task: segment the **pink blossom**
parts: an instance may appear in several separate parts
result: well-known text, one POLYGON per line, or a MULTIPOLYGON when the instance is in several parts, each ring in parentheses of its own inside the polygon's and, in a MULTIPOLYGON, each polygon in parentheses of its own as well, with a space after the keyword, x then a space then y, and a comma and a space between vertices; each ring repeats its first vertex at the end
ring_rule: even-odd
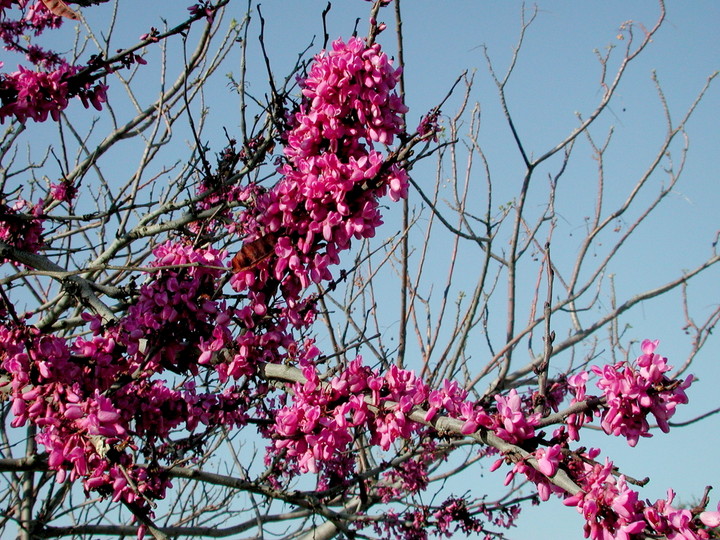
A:
POLYGON ((520 396, 514 388, 506 396, 498 395, 495 396, 498 411, 497 418, 498 426, 496 430, 497 435, 509 442, 516 443, 534 437, 534 426, 539 420, 539 415, 535 413, 529 413, 520 396))
POLYGON ((612 476, 613 462, 607 461, 604 466, 598 464, 592 465, 586 464, 584 473, 579 479, 580 485, 583 491, 564 500, 564 504, 576 507, 586 520, 585 531, 585 536, 594 540, 604 540, 608 538, 619 538, 629 540, 631 536, 642 532, 645 527, 645 521, 642 514, 642 505, 638 500, 637 493, 629 489, 623 476, 617 479, 612 476))
POLYGON ((557 471, 562 455, 562 451, 560 445, 554 445, 546 449, 541 448, 536 451, 535 455, 537 459, 540 472, 549 477, 554 475, 557 471))
POLYGON ((439 123, 439 119, 440 109, 434 109, 421 119, 421 120, 416 130, 417 134, 424 139, 429 139, 435 142, 438 142, 438 134, 441 130, 439 123))
POLYGON ((43 221, 42 217, 43 205, 41 200, 35 205, 18 198, 12 206, 0 202, 0 240, 16 248, 34 253, 38 252, 43 246, 43 221))
POLYGON ((720 527, 720 509, 717 511, 708 511, 702 512, 699 516, 699 518, 703 524, 709 527, 713 528, 720 527))
POLYGON ((602 367, 592 366, 592 371, 600 377, 596 384, 603 392, 606 402, 606 409, 603 415, 601 424, 606 433, 625 436, 631 446, 635 446, 640 437, 651 437, 647 417, 651 412, 662 431, 667 432, 669 428, 668 420, 673 416, 677 405, 687 403, 685 391, 693 381, 693 376, 688 376, 683 382, 670 380, 665 374, 672 368, 667 364, 667 359, 653 353, 659 342, 646 340, 642 344, 643 355, 637 358, 634 365, 621 362, 615 365, 602 367))

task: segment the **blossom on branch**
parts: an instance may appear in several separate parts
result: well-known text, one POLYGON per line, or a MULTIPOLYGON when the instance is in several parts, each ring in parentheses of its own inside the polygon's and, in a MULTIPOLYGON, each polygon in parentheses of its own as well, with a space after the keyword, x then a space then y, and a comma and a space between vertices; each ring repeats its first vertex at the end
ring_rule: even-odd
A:
POLYGON ((647 417, 651 413, 664 433, 669 431, 668 421, 673 415, 678 404, 684 404, 688 402, 685 390, 692 384, 693 376, 689 376, 683 381, 669 379, 665 374, 672 369, 667 363, 667 358, 654 354, 658 341, 644 340, 642 344, 643 355, 637 358, 634 365, 623 362, 602 367, 594 366, 590 369, 600 377, 596 384, 603 392, 606 404, 601 424, 606 433, 626 437, 630 446, 635 446, 640 437, 652 437, 647 417))

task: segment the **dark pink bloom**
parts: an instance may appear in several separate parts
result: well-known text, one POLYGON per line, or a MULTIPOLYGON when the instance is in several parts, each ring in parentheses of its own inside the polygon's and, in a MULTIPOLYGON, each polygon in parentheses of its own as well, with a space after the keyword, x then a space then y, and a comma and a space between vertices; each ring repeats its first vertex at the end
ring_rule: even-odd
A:
POLYGON ((593 366, 592 371, 600 377, 596 385, 602 390, 606 400, 606 409, 602 417, 602 426, 606 433, 625 436, 631 446, 635 446, 640 437, 650 437, 647 415, 652 414, 663 432, 669 431, 669 419, 673 416, 677 405, 687 403, 685 391, 693 381, 693 376, 688 376, 683 382, 670 380, 665 374, 672 368, 667 364, 667 359, 653 353, 659 342, 646 340, 642 344, 643 355, 637 358, 634 365, 621 362, 615 365, 601 367, 593 366))
POLYGON ((521 442, 527 439, 532 438, 535 434, 533 426, 539 421, 539 415, 535 413, 529 413, 527 407, 523 402, 520 396, 514 388, 506 396, 498 395, 495 396, 498 412, 497 416, 498 426, 496 430, 497 435, 507 441, 512 443, 521 442))
POLYGON ((557 471, 562 455, 561 447, 558 445, 554 445, 546 449, 542 448, 538 449, 535 453, 537 459, 540 472, 547 476, 553 476, 557 471))

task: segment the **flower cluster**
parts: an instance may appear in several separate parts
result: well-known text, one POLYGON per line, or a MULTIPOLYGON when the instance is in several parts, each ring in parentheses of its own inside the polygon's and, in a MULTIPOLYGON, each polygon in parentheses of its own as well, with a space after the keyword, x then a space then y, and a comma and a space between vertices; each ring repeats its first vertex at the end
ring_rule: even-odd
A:
MULTIPOLYGON (((632 365, 624 362, 561 378, 551 387, 553 409, 557 410, 564 394, 571 396, 572 412, 544 446, 537 447, 539 440, 534 439, 540 416, 531 412, 531 400, 525 399, 513 389, 505 395, 496 395, 497 413, 492 415, 491 429, 506 441, 525 447, 530 452, 523 457, 516 455, 504 455, 490 467, 494 471, 505 462, 513 464, 505 479, 506 486, 518 474, 522 474, 537 487, 540 500, 547 500, 552 493, 560 494, 564 491, 549 480, 562 468, 582 490, 564 501, 567 505, 576 506, 586 520, 586 536, 596 539, 617 538, 634 538, 647 529, 670 538, 706 538, 692 512, 671 507, 672 496, 653 504, 640 502, 638 493, 630 489, 623 476, 615 477, 612 462, 601 465, 594 461, 599 451, 593 450, 579 458, 568 448, 568 441, 579 439, 578 430, 596 415, 602 417, 601 424, 606 433, 625 436, 633 447, 640 437, 650 437, 647 415, 652 414, 663 431, 669 430, 669 421, 678 404, 687 402, 685 391, 692 381, 692 375, 683 381, 669 378, 666 374, 671 370, 666 358, 654 354, 659 342, 646 340, 642 344, 643 353, 632 365), (595 382, 603 394, 599 397, 588 396, 586 386, 592 372, 599 377, 595 382)), ((720 513, 706 512, 699 518, 705 523, 714 523, 720 513)))
MULTIPOLYGON (((564 500, 564 504, 568 506, 575 506, 585 519, 585 537, 594 539, 617 538, 624 538, 628 539, 633 535, 639 535, 645 528, 645 522, 639 509, 639 503, 637 493, 629 489, 624 477, 616 478, 612 475, 613 463, 608 460, 604 465, 583 463, 581 467, 585 470, 578 479, 583 490, 577 494, 564 500)), ((591 457, 597 456, 597 452, 593 451, 591 457)))
POLYGON ((39 122, 49 119, 58 120, 62 111, 66 109, 73 97, 79 98, 85 108, 93 107, 99 111, 107 100, 107 86, 97 80, 121 68, 127 68, 134 64, 145 64, 144 60, 131 50, 111 60, 106 60, 100 55, 93 55, 87 64, 70 65, 58 54, 33 44, 32 38, 41 34, 47 29, 58 29, 64 20, 49 11, 43 2, 37 0, 20 20, 12 20, 5 11, 14 5, 24 8, 28 0, 9 0, 0 5, 0 37, 6 50, 22 53, 35 69, 19 66, 16 72, 0 74, 0 123, 4 123, 6 118, 13 117, 23 124, 29 119, 39 122))
POLYGON ((170 368, 179 371, 197 372, 195 351, 199 350, 200 363, 207 362, 212 354, 232 340, 228 328, 232 312, 228 312, 223 302, 213 300, 215 282, 220 278, 223 272, 223 254, 213 248, 197 249, 189 245, 168 242, 155 248, 154 253, 155 259, 151 266, 160 269, 154 273, 152 281, 141 287, 138 300, 128 310, 127 316, 122 322, 119 340, 131 352, 138 363, 138 368, 155 372, 170 368), (192 353, 190 358, 185 357, 183 353, 192 353))
POLYGON ((654 353, 659 341, 644 340, 642 344, 643 355, 637 358, 635 366, 623 362, 610 366, 599 367, 593 366, 592 371, 600 377, 596 384, 603 392, 606 405, 601 424, 606 433, 625 436, 631 446, 635 446, 640 437, 650 437, 647 415, 652 414, 663 432, 669 432, 668 420, 673 416, 677 405, 688 403, 685 391, 693 381, 693 377, 689 376, 683 381, 671 380, 665 375, 671 368, 667 363, 667 359, 654 353))
POLYGON ((498 422, 495 431, 498 436, 507 441, 513 443, 518 443, 531 438, 535 436, 534 427, 540 419, 540 415, 535 413, 528 414, 527 409, 529 408, 523 402, 522 398, 515 389, 511 389, 506 396, 499 394, 495 396, 498 410, 498 422))
POLYGON ((416 130, 417 134, 423 139, 431 140, 434 142, 438 142, 438 135, 442 130, 440 123, 440 109, 434 109, 421 119, 421 120, 416 130))
MULTIPOLYGON (((219 201, 218 197, 239 201, 247 207, 236 221, 233 230, 245 234, 244 247, 233 260, 234 273, 231 283, 237 292, 247 291, 247 303, 239 308, 237 316, 246 330, 238 339, 238 353, 229 364, 219 367, 222 377, 238 377, 252 373, 257 362, 277 362, 288 359, 294 346, 291 329, 308 327, 315 318, 314 300, 301 295, 312 284, 333 279, 328 266, 339 263, 339 253, 349 248, 351 238, 370 238, 381 223, 378 198, 388 191, 394 201, 404 195, 407 188, 406 172, 395 163, 388 162, 375 144, 389 145, 403 130, 402 114, 407 110, 394 90, 400 74, 377 44, 368 47, 362 39, 353 38, 346 43, 340 40, 333 43, 332 50, 317 56, 307 77, 300 82, 304 96, 295 113, 288 116, 288 129, 283 136, 285 161, 279 169, 283 176, 273 188, 266 189, 253 184, 243 188, 224 184, 222 171, 247 158, 230 144, 219 160, 218 174, 204 181, 201 187, 203 209, 219 201)), ((258 141, 248 141, 247 151, 257 151, 258 141)), ((300 349, 298 358, 307 355, 300 349)))
POLYGON ((576 460, 572 466, 581 489, 577 494, 566 498, 563 503, 568 506, 574 506, 583 516, 586 522, 584 529, 585 537, 595 540, 604 540, 610 538, 629 539, 649 536, 690 540, 702 540, 710 538, 709 534, 702 528, 701 524, 713 525, 716 512, 704 512, 698 519, 690 510, 673 507, 674 492, 669 489, 667 499, 659 499, 654 503, 640 500, 638 493, 629 488, 626 478, 621 475, 617 477, 613 475, 614 464, 607 460, 604 465, 593 461, 598 454, 599 450, 592 450, 584 461, 576 460))
POLYGON ((71 181, 63 180, 58 183, 52 183, 50 186, 50 194, 51 198, 57 201, 66 203, 71 205, 78 193, 78 189, 71 181))
POLYGON ((559 494, 563 493, 563 490, 548 480, 558 471, 562 458, 560 445, 556 444, 548 448, 539 448, 533 453, 523 458, 505 456, 498 459, 491 465, 490 471, 495 471, 505 462, 513 463, 513 467, 507 474, 503 485, 509 485, 514 479, 516 474, 520 474, 524 475, 526 479, 535 484, 537 489, 540 500, 547 501, 552 493, 559 494), (534 458, 537 462, 537 468, 532 465, 528 460, 534 458))
MULTIPOLYGON (((586 398, 586 386, 589 376, 588 372, 583 371, 567 378, 567 390, 573 392, 573 397, 570 404, 583 402, 586 398)), ((570 440, 579 441, 579 431, 585 423, 590 422, 593 417, 591 412, 582 412, 578 413, 573 413, 568 416, 565 423, 570 440)))
POLYGON ((166 243, 155 248, 153 280, 141 287, 135 302, 118 322, 104 326, 96 316, 87 316, 93 335, 76 337, 70 344, 64 338, 41 334, 37 329, 12 322, 0 324, 0 368, 10 376, 13 422, 15 427, 31 422, 39 427, 37 441, 47 449, 49 467, 57 472, 58 481, 82 479, 87 490, 95 490, 114 499, 144 505, 147 500, 162 497, 170 482, 161 475, 151 473, 137 462, 139 455, 151 455, 171 463, 188 452, 199 452, 203 437, 192 437, 196 431, 211 430, 220 425, 230 428, 246 424, 251 401, 247 391, 230 385, 220 392, 199 393, 191 380, 178 389, 153 376, 167 370, 180 373, 198 373, 198 362, 209 363, 213 354, 225 346, 232 348, 232 339, 228 327, 232 312, 223 303, 210 298, 216 281, 223 273, 222 253, 212 249, 197 249, 184 244, 166 243), (180 433, 192 435, 183 439, 171 436, 180 433))
MULTIPOLYGON (((318 473, 328 466, 336 470, 335 460, 345 460, 358 431, 369 434, 369 443, 387 451, 398 440, 408 441, 415 436, 421 439, 422 425, 409 419, 417 407, 428 407, 423 420, 431 423, 439 414, 463 421, 462 433, 471 434, 482 428, 491 430, 510 442, 519 444, 535 436, 534 427, 539 415, 527 411, 527 403, 514 389, 506 396, 496 395, 497 411, 489 413, 480 405, 467 400, 467 393, 454 382, 445 381, 440 389, 432 390, 411 371, 392 366, 382 375, 364 366, 359 356, 343 371, 325 383, 321 382, 316 367, 309 364, 303 370, 306 381, 292 386, 292 402, 277 412, 272 436, 275 440, 269 452, 274 455, 281 451, 295 464, 286 471, 288 475, 307 472, 318 473)), ((405 493, 416 491, 426 484, 426 466, 435 459, 433 445, 425 445, 417 457, 407 460, 384 475, 388 486, 379 490, 380 497, 388 501, 399 495, 400 487, 405 493)), ((546 480, 558 470, 561 458, 560 446, 556 445, 547 449, 539 449, 535 455, 541 465, 541 473, 523 461, 517 462, 507 481, 518 471, 543 488, 544 500, 550 492, 560 490, 546 480)), ((493 468, 498 467, 505 458, 501 458, 493 468)))
MULTIPOLYGON (((73 356, 64 339, 39 333, 35 328, 1 324, 0 329, 0 366, 10 376, 13 419, 12 426, 19 427, 30 421, 40 428, 36 441, 47 448, 49 467, 58 472, 57 480, 82 478, 91 483, 99 477, 105 477, 111 486, 125 477, 116 465, 114 475, 106 456, 110 449, 127 438, 127 426, 121 421, 121 413, 97 387, 91 389, 86 370, 73 356)), ((130 502, 138 495, 128 488, 116 491, 115 496, 130 502)))
POLYGON ((23 16, 17 19, 10 17, 7 12, 13 7, 25 8, 30 0, 4 0, 0 5, 0 39, 3 43, 5 50, 21 53, 33 64, 46 69, 53 69, 62 63, 60 55, 32 44, 29 36, 40 36, 45 30, 59 28, 63 20, 49 12, 41 1, 35 1, 23 16))
POLYGON ((46 72, 30 70, 20 66, 16 72, 0 75, 0 99, 2 103, 0 110, 0 123, 4 123, 6 118, 14 117, 23 124, 28 118, 42 123, 50 117, 55 121, 59 120, 61 112, 66 109, 72 97, 79 97, 86 109, 91 105, 99 111, 107 99, 107 86, 101 83, 83 82, 79 76, 82 68, 62 63, 57 69, 46 72))
POLYGON ((50 114, 56 122, 59 118, 59 113, 68 106, 68 94, 67 75, 72 74, 72 68, 65 66, 48 73, 29 70, 20 66, 18 71, 3 76, 0 80, 0 94, 11 98, 3 101, 3 105, 0 109, 0 122, 4 122, 6 117, 15 116, 22 124, 29 118, 38 121, 45 121, 50 114))
MULTIPOLYGON (((451 496, 437 506, 431 506, 419 503, 399 514, 393 509, 388 510, 380 524, 376 522, 372 523, 376 533, 383 538, 397 538, 407 540, 425 540, 431 536, 452 538, 460 533, 490 540, 499 536, 487 529, 491 525, 507 529, 512 527, 519 513, 519 505, 500 505, 494 507, 455 496, 451 496)), ((362 528, 363 521, 357 523, 362 528)))
MULTIPOLYGON (((414 407, 424 402, 428 394, 428 388, 413 372, 392 367, 383 377, 364 365, 360 357, 351 362, 343 372, 326 383, 320 381, 315 367, 308 365, 302 370, 307 381, 293 385, 292 403, 277 412, 273 431, 275 440, 271 453, 284 450, 286 458, 296 462, 296 472, 319 472, 321 468, 331 466, 335 460, 343 459, 355 437, 355 428, 362 427, 370 432, 370 443, 387 451, 397 438, 407 439, 421 428, 420 424, 409 420, 408 415, 414 407)), ((345 474, 350 474, 352 469, 345 468, 345 474)))
POLYGON ((199 18, 204 18, 211 22, 214 20, 215 10, 211 3, 206 0, 201 0, 201 1, 187 8, 191 16, 199 18))
POLYGON ((264 238, 272 249, 271 256, 255 261, 255 266, 241 268, 232 280, 236 291, 250 288, 260 296, 254 305, 268 303, 268 293, 279 287, 295 322, 302 325, 307 319, 297 303, 302 291, 312 284, 332 279, 328 266, 339 263, 339 252, 349 247, 351 239, 372 237, 381 221, 377 198, 389 191, 391 199, 397 200, 407 193, 406 171, 394 163, 388 163, 375 144, 389 145, 403 129, 402 115, 407 109, 394 91, 400 74, 377 44, 368 47, 363 39, 353 38, 346 43, 340 40, 334 42, 331 50, 317 56, 308 75, 301 83, 303 98, 298 110, 289 119, 290 129, 285 135, 285 162, 280 168, 283 177, 273 189, 258 195, 253 219, 245 215, 246 245, 264 238))
POLYGON ((106 100, 106 86, 101 83, 96 83, 87 70, 90 66, 73 66, 64 61, 57 53, 43 49, 32 44, 30 36, 38 36, 48 29, 54 29, 60 27, 62 19, 49 12, 42 2, 35 2, 25 16, 19 20, 11 20, 4 12, 14 4, 20 7, 25 7, 26 0, 19 0, 1 5, 0 36, 6 50, 21 52, 37 69, 29 69, 19 65, 17 72, 0 74, 0 123, 4 123, 6 118, 13 117, 22 123, 30 119, 40 123, 50 117, 57 122, 61 112, 67 108, 70 99, 76 96, 80 98, 86 108, 92 105, 99 111, 106 100))
POLYGON ((484 528, 483 522, 472 515, 465 499, 454 497, 444 501, 439 510, 435 511, 433 515, 434 521, 434 525, 439 534, 443 534, 449 538, 453 536, 456 531, 459 530, 466 535, 473 533, 483 532, 484 528))
POLYGON ((18 199, 10 206, 4 203, 0 203, 0 240, 16 248, 33 253, 39 252, 43 245, 43 221, 42 217, 43 205, 41 201, 34 205, 22 199, 18 199))
POLYGON ((391 469, 383 473, 382 480, 377 488, 378 495, 384 503, 423 491, 428 486, 428 467, 437 459, 436 442, 431 437, 423 442, 415 455, 403 461, 391 469))

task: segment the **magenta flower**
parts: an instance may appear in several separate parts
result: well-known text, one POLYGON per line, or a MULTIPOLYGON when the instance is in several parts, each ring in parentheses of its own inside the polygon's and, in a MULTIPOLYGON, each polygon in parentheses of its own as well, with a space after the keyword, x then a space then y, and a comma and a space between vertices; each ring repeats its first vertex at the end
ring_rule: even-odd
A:
POLYGON ((535 413, 527 413, 527 408, 520 396, 514 388, 506 396, 498 395, 495 396, 498 412, 497 416, 498 428, 495 430, 497 435, 507 441, 513 443, 521 442, 535 436, 534 427, 539 420, 539 415, 535 413))
POLYGON ((562 455, 561 446, 556 444, 546 449, 540 448, 534 453, 537 459, 540 472, 549 477, 554 475, 557 471, 562 455))
POLYGON ((650 437, 647 415, 652 414, 663 432, 669 431, 669 419, 673 416, 677 405, 687 403, 685 391, 693 381, 693 376, 688 376, 683 382, 670 380, 665 374, 672 368, 667 364, 667 359, 653 353, 659 342, 646 340, 642 344, 643 355, 639 356, 634 365, 621 362, 615 365, 602 367, 592 366, 592 371, 600 377, 596 384, 603 392, 606 402, 606 409, 603 414, 601 424, 606 433, 625 436, 631 446, 635 446, 640 437, 650 437))

